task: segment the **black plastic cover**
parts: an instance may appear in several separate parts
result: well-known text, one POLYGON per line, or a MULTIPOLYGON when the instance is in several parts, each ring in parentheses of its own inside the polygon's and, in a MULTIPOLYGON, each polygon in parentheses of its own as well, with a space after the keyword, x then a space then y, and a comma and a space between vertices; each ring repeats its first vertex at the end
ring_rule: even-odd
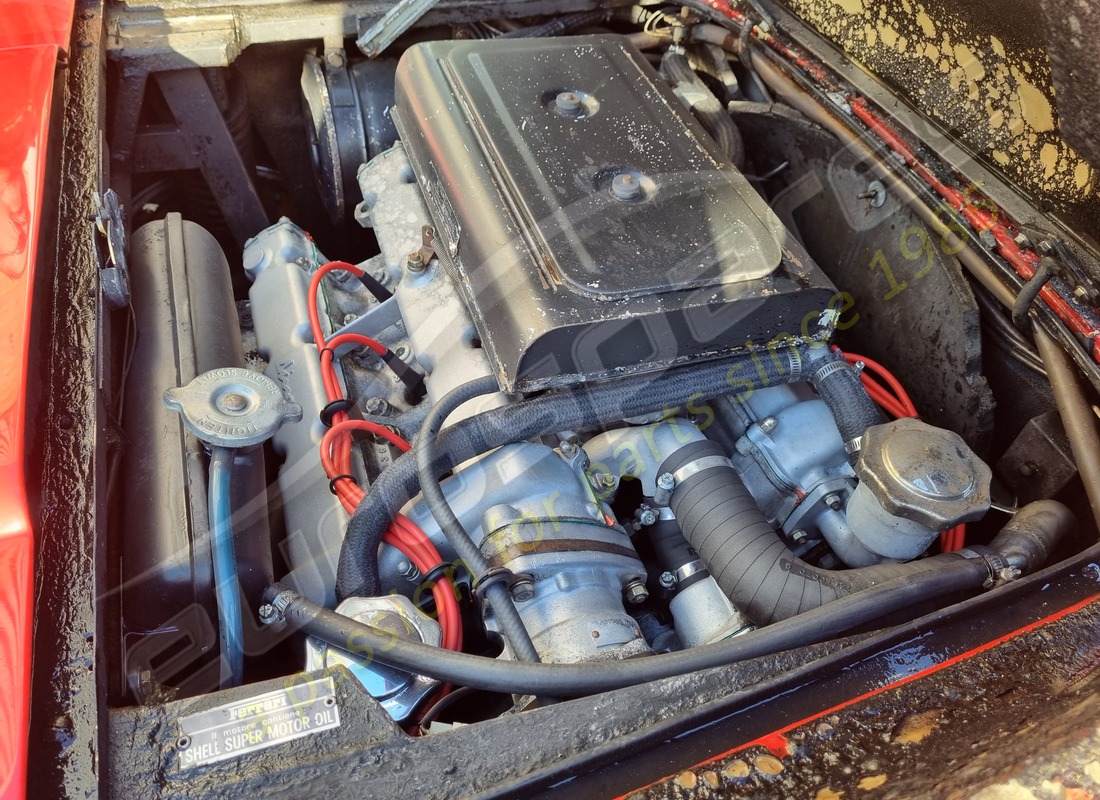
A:
POLYGON ((503 390, 526 391, 663 367, 693 358, 720 355, 781 335, 824 334, 818 318, 836 291, 758 195, 626 39, 614 35, 519 41, 449 41, 420 44, 407 51, 398 66, 395 120, 503 390))

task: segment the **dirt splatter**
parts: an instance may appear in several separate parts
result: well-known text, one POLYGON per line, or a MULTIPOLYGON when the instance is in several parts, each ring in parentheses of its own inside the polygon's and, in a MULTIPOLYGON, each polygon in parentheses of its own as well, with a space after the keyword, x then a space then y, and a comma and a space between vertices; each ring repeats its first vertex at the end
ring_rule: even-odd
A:
POLYGON ((929 115, 959 135, 965 144, 1004 172, 1024 189, 1043 194, 1055 203, 1078 203, 1097 191, 1091 168, 1060 135, 1049 59, 1042 47, 1008 49, 999 38, 976 30, 961 16, 914 1, 900 3, 887 0, 790 0, 790 8, 844 48, 853 58, 896 86, 929 115))
POLYGON ((880 775, 868 776, 861 779, 857 784, 858 788, 865 791, 869 791, 883 786, 887 781, 887 774, 878 774, 880 775))
POLYGON ((901 722, 895 732, 894 741, 899 744, 913 744, 921 741, 936 729, 939 723, 942 712, 936 709, 907 716, 901 722))

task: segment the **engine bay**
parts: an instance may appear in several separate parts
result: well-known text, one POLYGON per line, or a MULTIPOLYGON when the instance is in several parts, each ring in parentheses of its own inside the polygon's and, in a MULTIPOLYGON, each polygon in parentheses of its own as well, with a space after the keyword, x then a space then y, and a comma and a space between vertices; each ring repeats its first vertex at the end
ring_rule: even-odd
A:
POLYGON ((155 709, 199 699, 198 711, 164 720, 175 736, 169 770, 200 769, 338 727, 350 717, 339 681, 353 681, 359 701, 378 705, 400 736, 421 739, 723 666, 836 644, 998 590, 1082 550, 1096 535, 1041 345, 966 264, 958 232, 889 180, 749 53, 747 39, 698 10, 642 6, 414 29, 373 59, 329 39, 253 47, 228 68, 155 72, 133 121, 140 142, 160 133, 165 166, 133 168, 128 206, 127 283, 113 317, 114 419, 122 445, 113 456, 107 559, 113 568, 107 697, 113 707, 155 709), (218 184, 171 148, 164 119, 212 102, 245 183, 218 184), (316 184, 300 197, 278 147, 316 184), (252 719, 249 702, 269 716, 255 737, 229 724, 252 719), (288 704, 316 715, 312 730, 278 714, 288 704), (268 215, 263 226, 247 223, 249 201, 268 215))

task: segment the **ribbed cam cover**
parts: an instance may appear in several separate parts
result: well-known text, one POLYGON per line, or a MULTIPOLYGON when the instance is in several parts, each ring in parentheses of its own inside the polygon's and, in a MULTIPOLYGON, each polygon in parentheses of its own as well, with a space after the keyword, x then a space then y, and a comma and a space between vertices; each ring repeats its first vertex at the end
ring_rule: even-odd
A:
POLYGON ((835 288, 637 51, 621 36, 592 36, 534 40, 433 42, 410 47, 398 65, 395 122, 503 391, 527 391, 667 367, 690 359, 716 356, 785 336, 826 337, 831 331, 831 315, 823 315, 835 288))

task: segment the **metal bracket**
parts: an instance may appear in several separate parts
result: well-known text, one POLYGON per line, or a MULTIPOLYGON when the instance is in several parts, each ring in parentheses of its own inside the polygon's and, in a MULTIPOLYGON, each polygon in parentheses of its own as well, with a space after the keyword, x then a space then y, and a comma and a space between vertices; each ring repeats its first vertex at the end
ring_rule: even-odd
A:
POLYGON ((97 192, 93 193, 95 212, 91 217, 93 224, 93 244, 97 253, 101 286, 105 299, 112 309, 120 309, 129 305, 131 296, 127 260, 125 222, 122 208, 117 193, 111 188, 101 194, 97 192))
POLYGON ((371 58, 378 56, 398 38, 413 26, 440 1, 438 0, 399 0, 384 16, 360 34, 356 42, 357 46, 362 53, 371 58))

